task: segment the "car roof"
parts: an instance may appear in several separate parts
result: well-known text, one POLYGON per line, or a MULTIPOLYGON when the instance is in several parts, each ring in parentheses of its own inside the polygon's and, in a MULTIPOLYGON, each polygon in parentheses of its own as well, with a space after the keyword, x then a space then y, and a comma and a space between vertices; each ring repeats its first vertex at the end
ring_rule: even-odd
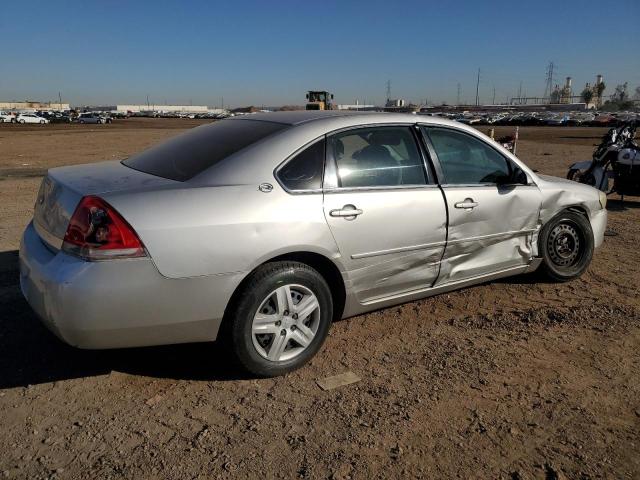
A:
POLYGON ((330 124, 339 124, 344 127, 369 123, 373 124, 380 123, 422 123, 454 125, 460 128, 461 124, 444 118, 408 113, 377 112, 365 111, 341 110, 319 111, 315 110, 301 110, 297 111, 269 112, 264 113, 246 114, 225 119, 224 121, 242 121, 249 120, 275 122, 292 126, 306 125, 323 126, 329 127, 330 124))

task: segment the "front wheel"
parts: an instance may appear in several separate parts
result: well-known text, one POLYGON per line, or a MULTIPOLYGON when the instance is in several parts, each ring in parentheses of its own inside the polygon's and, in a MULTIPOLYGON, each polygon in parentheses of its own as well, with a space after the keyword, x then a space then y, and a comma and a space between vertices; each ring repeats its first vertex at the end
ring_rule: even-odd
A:
POLYGON ((236 360, 244 369, 257 376, 270 377, 285 374, 302 366, 314 356, 321 347, 328 333, 333 315, 333 304, 330 290, 325 280, 317 271, 305 264, 297 262, 272 262, 259 267, 235 295, 224 320, 222 341, 227 342, 236 360))
POLYGON ((539 239, 539 247, 543 261, 541 271, 549 278, 554 281, 563 282, 577 278, 582 275, 589 265, 593 256, 594 244, 593 234, 590 223, 585 216, 575 212, 565 211, 552 218, 542 229, 539 239))

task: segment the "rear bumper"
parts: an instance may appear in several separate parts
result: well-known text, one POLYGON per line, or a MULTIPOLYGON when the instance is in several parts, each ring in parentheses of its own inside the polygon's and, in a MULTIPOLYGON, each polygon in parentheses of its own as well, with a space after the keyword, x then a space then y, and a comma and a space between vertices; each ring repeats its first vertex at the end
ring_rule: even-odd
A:
POLYGON ((162 276, 149 258, 112 260, 99 262, 88 262, 61 252, 52 252, 42 242, 30 223, 23 235, 20 248, 20 283, 23 294, 33 309, 49 329, 65 342, 76 347, 95 349, 130 347, 215 340, 229 298, 241 279, 240 274, 171 279, 162 276))

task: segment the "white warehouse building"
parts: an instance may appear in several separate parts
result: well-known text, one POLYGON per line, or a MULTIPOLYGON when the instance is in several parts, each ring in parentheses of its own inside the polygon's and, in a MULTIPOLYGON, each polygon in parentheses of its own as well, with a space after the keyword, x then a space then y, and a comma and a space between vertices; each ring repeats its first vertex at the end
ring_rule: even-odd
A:
POLYGON ((198 105, 166 105, 148 104, 137 105, 131 104, 129 105, 125 104, 123 105, 86 106, 79 107, 75 107, 81 110, 88 111, 99 111, 120 112, 125 113, 130 112, 134 113, 151 111, 158 112, 173 112, 196 113, 206 113, 211 110, 206 106, 198 105))

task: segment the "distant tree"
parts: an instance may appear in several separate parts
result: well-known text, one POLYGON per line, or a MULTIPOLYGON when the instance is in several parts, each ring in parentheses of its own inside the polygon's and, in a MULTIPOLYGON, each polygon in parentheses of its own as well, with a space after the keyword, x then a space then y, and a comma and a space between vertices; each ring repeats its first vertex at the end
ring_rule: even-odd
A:
POLYGON ((594 93, 592 89, 590 88, 586 88, 582 91, 581 96, 582 100, 588 105, 594 97, 594 93))
POLYGON ((602 105, 602 99, 603 93, 606 88, 606 84, 604 82, 600 82, 600 83, 596 85, 596 94, 598 101, 597 100, 598 105, 602 105))
POLYGON ((613 95, 612 100, 615 101, 622 103, 628 100, 628 91, 627 93, 628 83, 626 82, 623 84, 616 85, 615 92, 613 95))
POLYGON ((640 86, 638 86, 635 88, 634 99, 636 100, 640 100, 640 86))

